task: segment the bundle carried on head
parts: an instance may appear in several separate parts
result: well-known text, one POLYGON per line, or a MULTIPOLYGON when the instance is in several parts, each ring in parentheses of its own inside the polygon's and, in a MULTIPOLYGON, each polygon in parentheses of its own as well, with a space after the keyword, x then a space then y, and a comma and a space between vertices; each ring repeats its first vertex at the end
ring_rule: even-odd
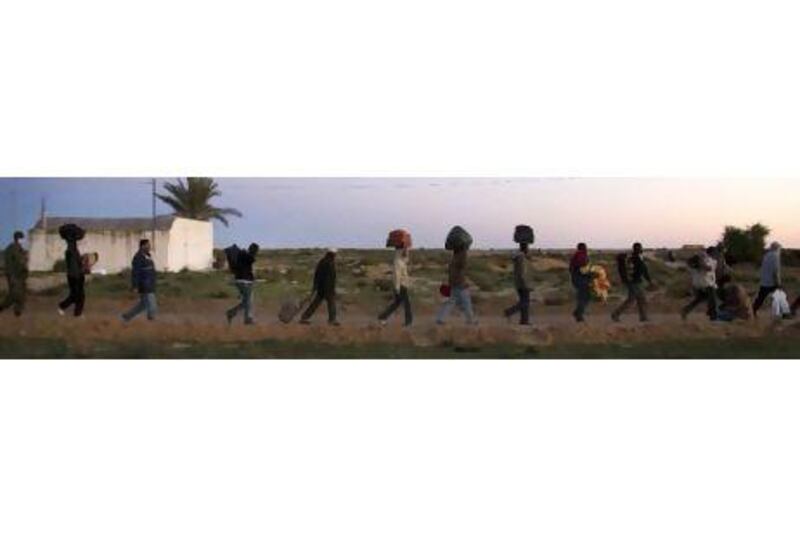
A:
POLYGON ((517 225, 515 228, 513 239, 515 243, 522 244, 533 244, 535 239, 533 227, 526 225, 517 225))
POLYGON ((445 244, 445 249, 450 250, 467 249, 473 244, 473 238, 462 226, 454 226, 450 231, 447 236, 445 244))
POLYGON ((85 230, 75 224, 71 223, 67 223, 59 227, 58 232, 62 239, 69 241, 78 241, 84 238, 85 234, 85 230))
POLYGON ((407 231, 403 229, 396 229, 391 231, 388 235, 386 243, 386 247, 391 247, 399 249, 404 248, 411 248, 412 243, 411 234, 407 231))

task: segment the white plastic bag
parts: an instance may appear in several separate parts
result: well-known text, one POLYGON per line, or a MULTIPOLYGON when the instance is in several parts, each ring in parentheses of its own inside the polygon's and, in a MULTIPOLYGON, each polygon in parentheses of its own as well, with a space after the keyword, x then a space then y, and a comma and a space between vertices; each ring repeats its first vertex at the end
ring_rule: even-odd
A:
POLYGON ((783 290, 779 289, 772 292, 772 316, 779 319, 790 313, 790 308, 787 295, 783 290))

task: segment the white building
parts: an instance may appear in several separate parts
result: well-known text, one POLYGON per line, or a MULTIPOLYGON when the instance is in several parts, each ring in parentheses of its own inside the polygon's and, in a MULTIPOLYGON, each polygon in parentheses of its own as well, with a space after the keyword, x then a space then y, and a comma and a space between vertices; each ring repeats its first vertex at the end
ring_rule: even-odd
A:
POLYGON ((152 255, 158 270, 173 272, 185 269, 194 270, 207 270, 212 268, 213 258, 213 226, 211 222, 183 218, 169 215, 155 217, 155 239, 153 239, 153 218, 114 218, 42 217, 29 232, 28 239, 30 250, 29 268, 33 271, 52 271, 56 261, 64 259, 66 243, 58 234, 58 227, 69 222, 86 229, 86 236, 77 244, 82 254, 94 252, 99 253, 99 259, 93 270, 114 273, 130 268, 133 255, 137 252, 140 239, 150 239, 153 246, 152 255))

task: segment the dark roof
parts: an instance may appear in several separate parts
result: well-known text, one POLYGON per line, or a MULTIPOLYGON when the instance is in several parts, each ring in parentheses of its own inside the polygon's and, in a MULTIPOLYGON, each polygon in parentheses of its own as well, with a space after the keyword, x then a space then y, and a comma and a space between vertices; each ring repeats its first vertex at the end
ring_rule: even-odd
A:
MULTIPOLYGON (((46 219, 48 232, 57 232, 59 227, 64 224, 71 223, 79 226, 88 232, 101 232, 108 231, 131 232, 143 232, 152 230, 153 226, 153 217, 122 218, 101 218, 79 217, 52 217, 48 216, 46 219)), ((176 217, 172 215, 162 215, 156 217, 156 230, 162 231, 171 229, 172 224, 176 217)), ((39 230, 44 229, 41 217, 32 229, 39 230)))

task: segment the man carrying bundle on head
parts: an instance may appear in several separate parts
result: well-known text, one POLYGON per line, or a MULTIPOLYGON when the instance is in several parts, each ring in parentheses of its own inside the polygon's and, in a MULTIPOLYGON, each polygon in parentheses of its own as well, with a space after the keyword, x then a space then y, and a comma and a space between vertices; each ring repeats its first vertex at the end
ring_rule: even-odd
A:
POLYGON ((0 305, 0 313, 9 307, 13 307, 14 316, 20 317, 24 310, 26 297, 26 284, 29 272, 28 267, 28 258, 27 253, 20 242, 24 239, 24 234, 19 231, 15 231, 13 237, 13 242, 5 248, 4 253, 5 272, 7 280, 7 293, 6 297, 0 305))
POLYGON ((514 283, 518 296, 518 302, 514 305, 504 310, 504 316, 509 320, 516 313, 520 314, 520 325, 530 325, 529 313, 530 309, 530 295, 531 291, 527 279, 527 263, 530 259, 529 248, 534 241, 534 233, 532 227, 525 225, 519 225, 515 227, 514 240, 519 245, 519 249, 514 252, 512 256, 514 277, 514 283))
POLYGON ((394 297, 392 301, 384 311, 378 317, 380 324, 385 327, 388 317, 402 305, 404 309, 404 327, 412 326, 413 318, 409 295, 410 281, 408 270, 411 242, 411 236, 406 230, 394 230, 389 235, 386 246, 395 248, 394 256, 392 264, 392 274, 394 297))
POLYGON ((77 245, 78 241, 83 239, 85 232, 82 228, 74 224, 65 224, 59 228, 59 234, 67 243, 67 247, 65 253, 65 261, 67 280, 69 292, 67 297, 59 303, 57 310, 59 314, 63 316, 69 307, 73 306, 73 314, 76 318, 82 316, 85 303, 85 274, 84 263, 77 245))
POLYGON ((459 226, 455 226, 450 231, 446 240, 445 248, 453 252, 448 268, 448 283, 442 287, 441 292, 448 297, 441 307, 436 318, 437 325, 444 325, 446 318, 454 306, 459 307, 464 314, 467 325, 477 325, 473 311, 469 288, 466 277, 467 259, 467 252, 473 241, 471 236, 466 230, 459 226))

